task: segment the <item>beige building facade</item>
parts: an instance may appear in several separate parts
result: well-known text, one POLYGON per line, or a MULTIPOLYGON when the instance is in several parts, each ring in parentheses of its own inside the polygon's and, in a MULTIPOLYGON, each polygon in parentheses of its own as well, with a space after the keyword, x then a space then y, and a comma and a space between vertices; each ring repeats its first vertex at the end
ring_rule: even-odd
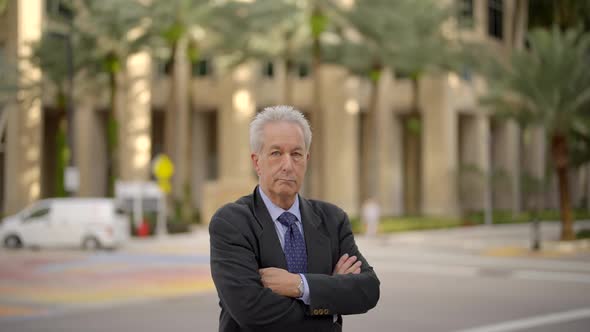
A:
MULTIPOLYGON (((376 140, 378 154, 372 169, 377 175, 377 197, 384 215, 458 215, 465 211, 482 209, 487 206, 518 212, 528 205, 527 191, 521 184, 523 174, 543 177, 546 171, 546 148, 542 131, 523 132, 515 123, 497 120, 479 105, 478 98, 486 89, 484 80, 467 73, 440 73, 421 77, 418 86, 418 114, 412 114, 414 90, 410 81, 389 69, 380 81, 378 88, 376 140)), ((187 74, 195 71, 186 60, 176 61, 174 69, 181 73, 174 82, 158 70, 158 65, 145 52, 131 56, 121 77, 122 87, 119 96, 119 180, 142 181, 151 179, 151 161, 159 152, 168 151, 175 165, 173 181, 174 196, 188 198, 206 223, 218 207, 251 192, 257 181, 250 160, 248 125, 254 115, 264 107, 283 103, 285 70, 279 61, 272 63, 247 63, 229 72, 218 66, 214 59, 200 63, 196 76, 187 74), (173 94, 190 103, 175 105, 175 122, 166 124, 164 115, 173 94), (164 147, 166 131, 173 134, 172 147, 164 147)), ((311 126, 324 137, 325 154, 311 156, 321 160, 326 175, 304 185, 304 195, 309 196, 311 186, 321 186, 323 199, 338 205, 353 216, 358 215, 361 204, 362 173, 367 171, 360 160, 362 143, 367 134, 362 131, 369 102, 370 84, 337 66, 324 64, 321 68, 322 114, 321 127, 311 126)), ((2 141, 2 207, 4 215, 14 213, 33 201, 49 194, 42 188, 48 162, 43 160, 50 143, 42 139, 48 126, 47 108, 40 101, 27 105, 19 101, 4 105, 1 113, 6 122, 2 141)), ((79 98, 75 107, 75 164, 80 173, 79 196, 101 196, 106 194, 106 150, 104 133, 106 101, 100 93, 79 98)), ((505 54, 522 40, 526 23, 526 8, 515 8, 515 1, 466 0, 473 25, 450 31, 460 38, 486 40, 497 48, 499 54, 505 54)), ((27 42, 39 38, 44 28, 44 0, 23 0, 11 2, 0 20, 0 44, 6 59, 27 53, 27 42)), ((311 74, 293 77, 292 105, 308 115, 312 109, 313 84, 311 74)), ((590 174, 582 170, 572 172, 574 201, 588 191, 590 174)), ((556 207, 555 190, 548 190, 544 200, 547 207, 556 207)), ((41 79, 41 72, 24 64, 18 64, 35 79, 41 79)))

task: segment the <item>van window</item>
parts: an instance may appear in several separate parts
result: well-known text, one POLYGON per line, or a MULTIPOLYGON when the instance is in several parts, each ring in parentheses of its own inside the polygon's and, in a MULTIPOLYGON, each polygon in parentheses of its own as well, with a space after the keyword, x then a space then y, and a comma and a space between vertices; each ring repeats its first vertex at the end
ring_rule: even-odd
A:
POLYGON ((32 211, 31 212, 29 215, 25 216, 24 220, 27 221, 34 221, 34 220, 44 216, 48 215, 50 211, 50 208, 48 207, 44 207, 42 208, 36 209, 32 211))

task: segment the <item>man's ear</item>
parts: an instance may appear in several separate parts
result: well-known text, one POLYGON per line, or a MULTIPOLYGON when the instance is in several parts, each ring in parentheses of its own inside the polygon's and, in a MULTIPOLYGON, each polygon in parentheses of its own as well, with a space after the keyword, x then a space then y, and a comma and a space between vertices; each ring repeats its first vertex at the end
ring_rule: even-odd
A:
POLYGON ((306 158, 308 162, 310 159, 310 154, 308 151, 307 156, 306 158))
POLYGON ((257 174, 259 175, 259 167, 258 165, 259 157, 257 153, 251 153, 251 156, 252 164, 257 174))

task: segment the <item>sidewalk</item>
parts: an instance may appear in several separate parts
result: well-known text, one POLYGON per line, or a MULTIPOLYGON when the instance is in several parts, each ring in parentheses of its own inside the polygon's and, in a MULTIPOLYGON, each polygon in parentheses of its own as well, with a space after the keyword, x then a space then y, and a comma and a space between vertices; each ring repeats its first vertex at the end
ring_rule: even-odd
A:
MULTIPOLYGON (((532 224, 501 224, 488 226, 484 225, 436 230, 416 231, 381 235, 375 239, 370 239, 357 235, 359 246, 375 249, 392 246, 409 246, 435 248, 448 251, 457 251, 475 255, 509 257, 520 257, 525 256, 530 257, 549 258, 567 256, 586 255, 590 256, 590 240, 586 239, 560 243, 559 238, 561 226, 559 222, 540 222, 541 247, 540 251, 532 251, 532 224)), ((585 228, 590 228, 590 221, 578 221, 575 225, 576 231, 585 228)))
MULTIPOLYGON (((532 228, 530 224, 510 224, 473 226, 438 230, 415 231, 399 233, 381 234, 373 238, 359 234, 355 234, 356 242, 363 252, 378 251, 390 248, 409 246, 431 248, 437 248, 442 250, 455 251, 477 255, 508 257, 520 257, 524 256, 539 257, 552 257, 571 256, 581 254, 590 254, 590 239, 567 242, 559 242, 560 223, 556 222, 542 222, 540 226, 541 242, 541 250, 537 252, 530 250, 532 243, 532 228)), ((209 254, 209 234, 206 226, 197 226, 189 233, 167 235, 158 237, 142 238, 133 238, 124 249, 126 251, 156 253, 185 254, 209 254)), ((583 228, 590 228, 590 221, 579 221, 575 223, 576 231, 583 228)))
POLYGON ((193 227, 191 232, 187 233, 171 234, 142 238, 133 237, 121 250, 125 251, 143 253, 157 253, 180 254, 200 254, 209 255, 209 237, 208 230, 206 226, 193 227))

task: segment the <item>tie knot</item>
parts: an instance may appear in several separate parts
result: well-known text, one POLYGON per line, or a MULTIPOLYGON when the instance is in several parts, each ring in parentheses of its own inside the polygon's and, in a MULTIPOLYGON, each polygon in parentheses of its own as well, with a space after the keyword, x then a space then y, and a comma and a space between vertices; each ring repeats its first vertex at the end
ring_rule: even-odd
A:
POLYGON ((297 217, 293 214, 289 212, 283 212, 277 219, 278 221, 285 226, 289 227, 297 222, 297 217))

